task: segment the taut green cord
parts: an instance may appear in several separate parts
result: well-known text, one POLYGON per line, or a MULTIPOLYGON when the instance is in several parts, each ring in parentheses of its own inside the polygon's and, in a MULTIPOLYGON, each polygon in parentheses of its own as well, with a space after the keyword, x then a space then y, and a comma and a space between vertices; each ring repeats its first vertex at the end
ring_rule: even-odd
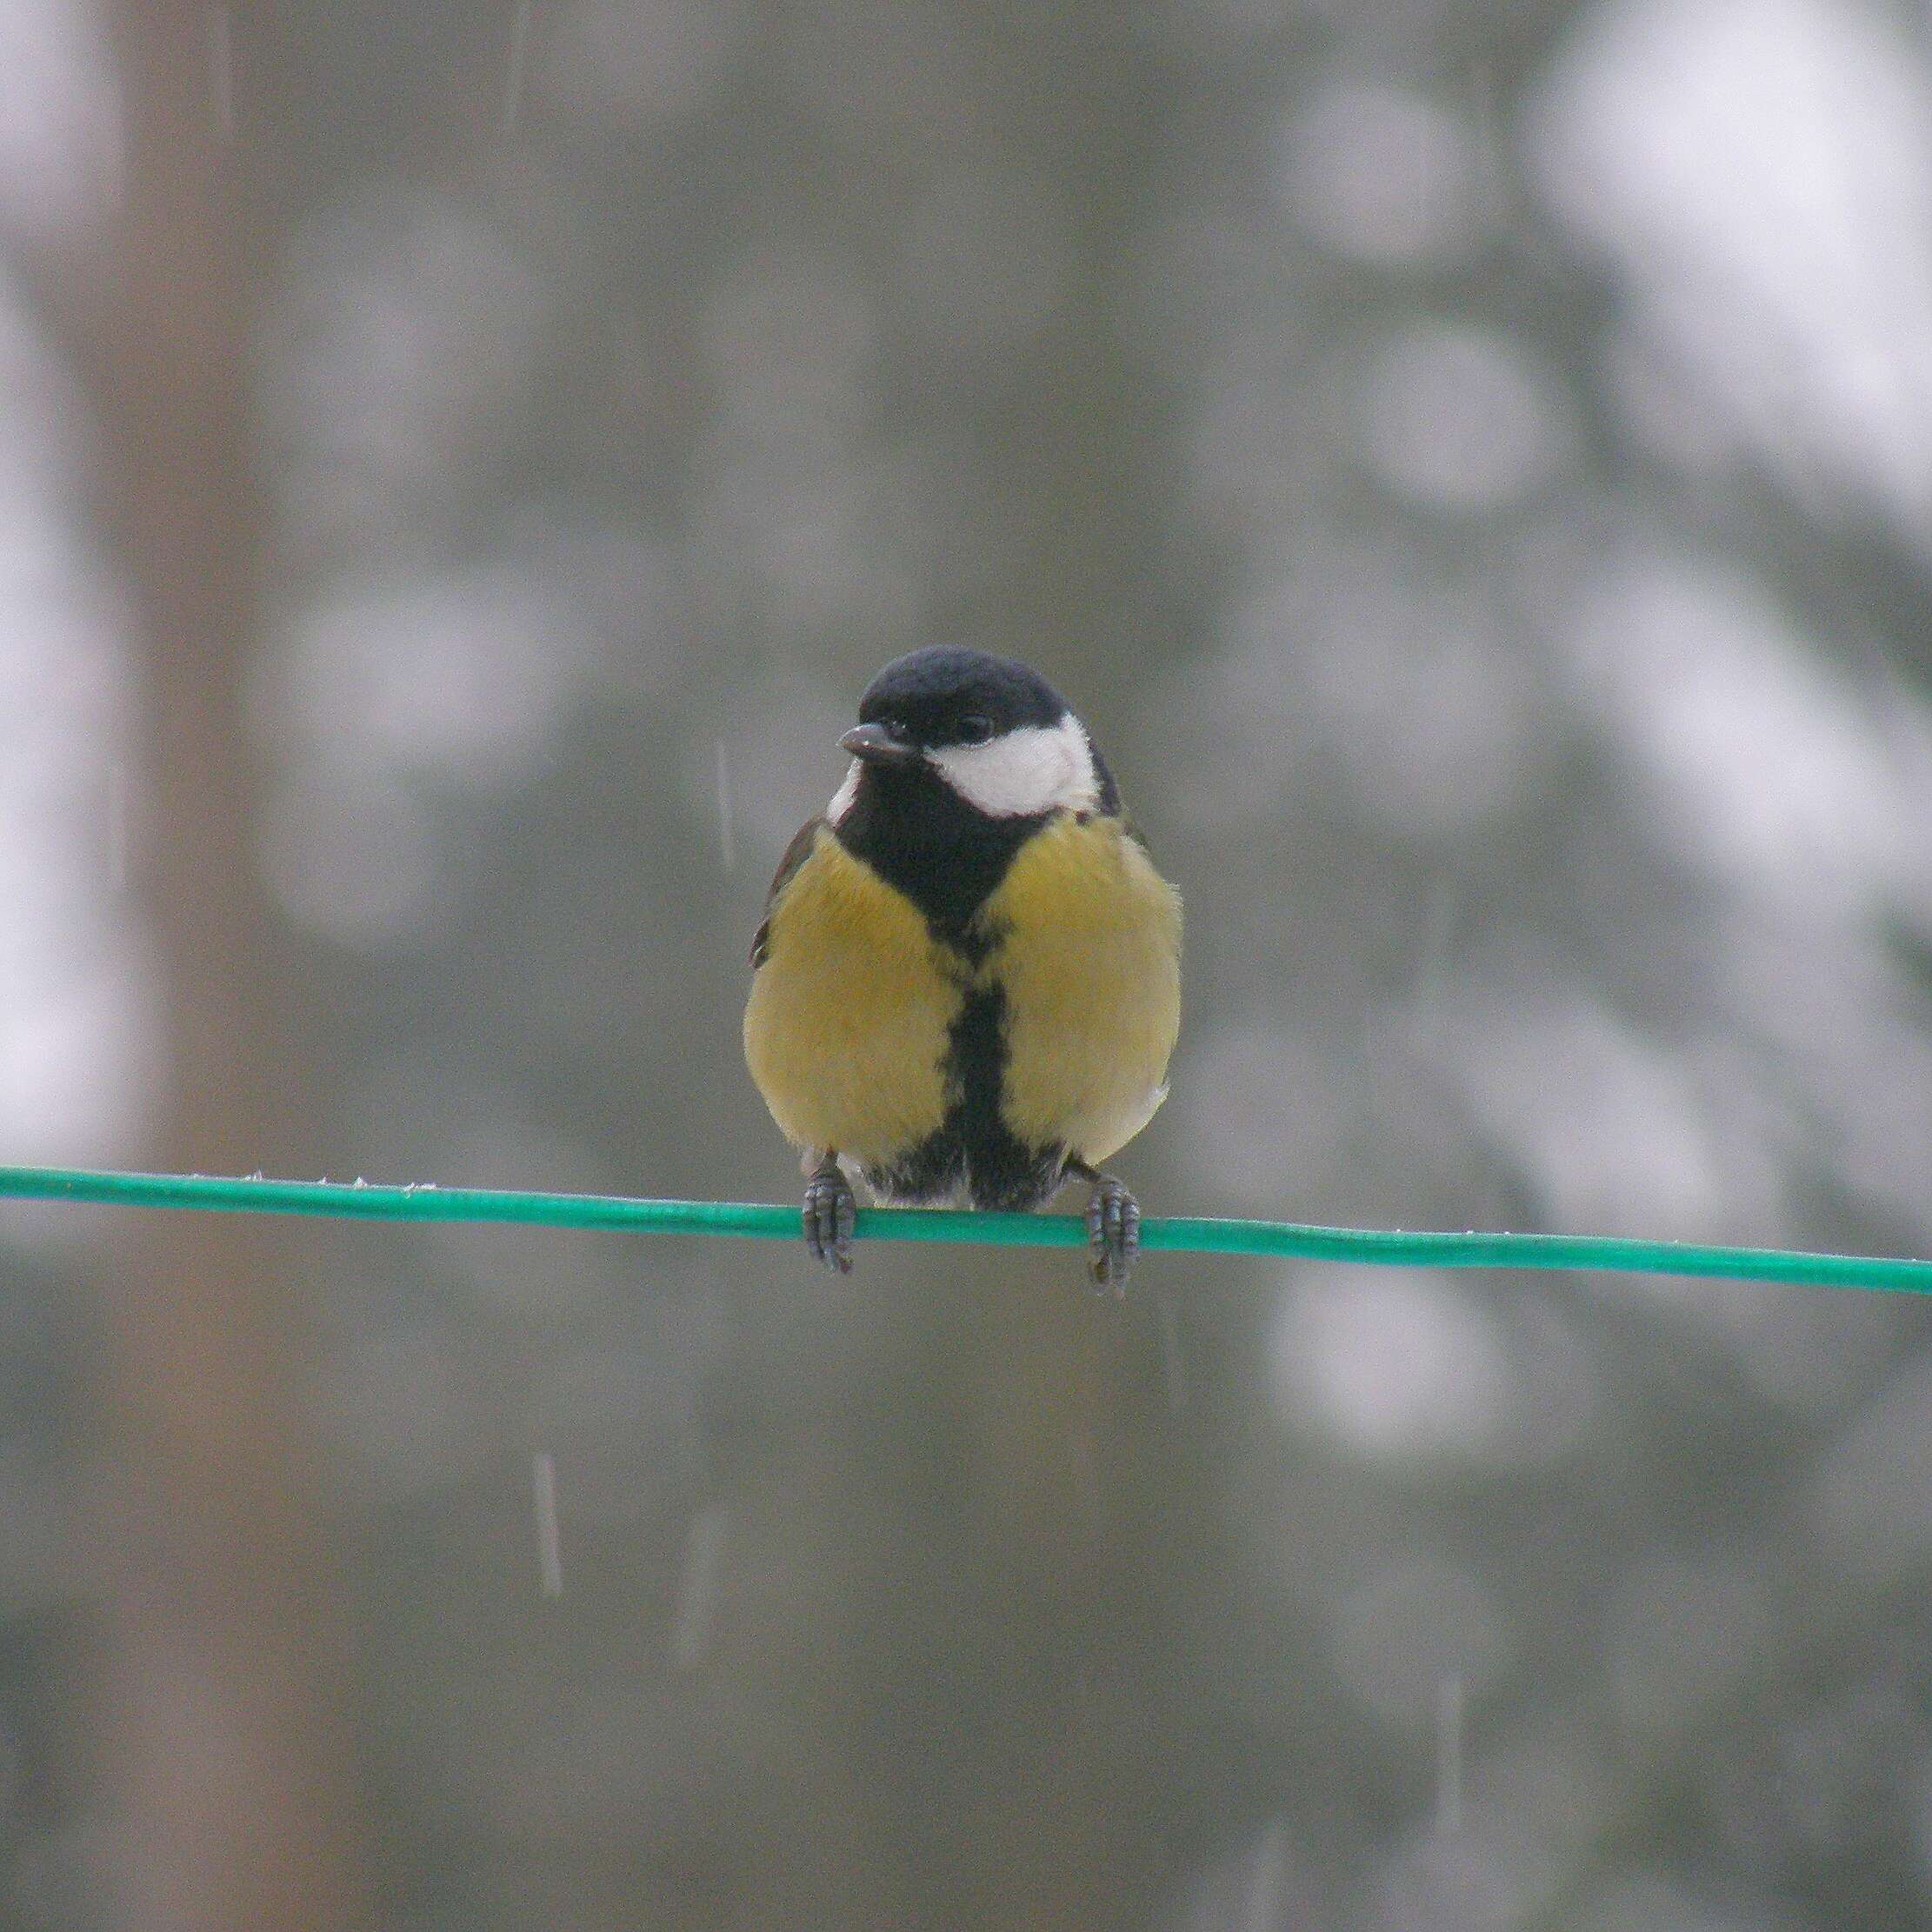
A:
MULTIPOLYGON (((1161 1217, 1142 1223, 1144 1249, 1296 1257, 1335 1262, 1436 1267, 1621 1271, 1770 1282, 1932 1293, 1932 1261, 1556 1235, 1385 1231, 1244 1220, 1161 1217)), ((799 1239, 800 1211, 794 1207, 448 1188, 138 1174, 0 1167, 0 1196, 120 1205, 398 1220, 507 1222, 552 1227, 799 1239)), ((868 1208, 856 1217, 858 1238, 1074 1247, 1085 1243, 1084 1223, 1078 1216, 868 1208)))

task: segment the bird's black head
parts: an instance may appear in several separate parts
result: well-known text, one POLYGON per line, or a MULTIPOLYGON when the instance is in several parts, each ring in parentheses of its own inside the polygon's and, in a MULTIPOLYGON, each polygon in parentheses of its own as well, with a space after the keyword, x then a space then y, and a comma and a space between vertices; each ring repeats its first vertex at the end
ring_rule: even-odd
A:
POLYGON ((1021 727, 1053 728, 1069 714, 1066 702, 1035 670, 1016 661, 960 647, 934 646, 911 652, 887 664, 874 678, 859 701, 860 726, 878 725, 899 742, 926 749, 980 745, 1021 727))
POLYGON ((942 929, 956 932, 997 879, 1017 846, 1056 813, 1118 809, 1112 782, 1083 727, 1056 690, 1039 674, 1015 661, 963 648, 941 646, 915 651, 884 666, 862 696, 859 724, 840 740, 855 762, 827 813, 840 840, 916 899, 942 929))
POLYGON ((860 723, 840 741, 856 763, 832 815, 860 789, 912 803, 919 791, 938 786, 973 814, 990 819, 1037 819, 1057 810, 1114 809, 1111 785, 1083 727, 1057 692, 1038 673, 1015 661, 957 647, 929 647, 893 661, 876 676, 860 700, 860 723))

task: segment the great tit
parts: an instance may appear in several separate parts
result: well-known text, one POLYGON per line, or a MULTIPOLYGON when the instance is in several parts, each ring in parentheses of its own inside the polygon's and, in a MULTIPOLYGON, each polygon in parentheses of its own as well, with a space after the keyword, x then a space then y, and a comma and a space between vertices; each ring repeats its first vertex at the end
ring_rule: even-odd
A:
POLYGON ((752 949, 754 976, 743 1030, 750 1073, 780 1129, 804 1154, 804 1237, 815 1258, 848 1272, 856 1211, 849 1169, 882 1202, 1031 1210, 1076 1178, 1093 1189, 1087 1216, 1090 1269, 1097 1284, 1119 1291, 1138 1246, 1140 1211, 1127 1188, 1098 1167, 1142 1129, 1163 1101, 1179 1016, 1180 901, 1123 816, 1116 783, 1086 729, 1049 683, 1023 663, 970 650, 933 646, 898 658, 882 670, 861 697, 858 724, 838 741, 852 763, 823 814, 802 827, 778 867, 752 949))

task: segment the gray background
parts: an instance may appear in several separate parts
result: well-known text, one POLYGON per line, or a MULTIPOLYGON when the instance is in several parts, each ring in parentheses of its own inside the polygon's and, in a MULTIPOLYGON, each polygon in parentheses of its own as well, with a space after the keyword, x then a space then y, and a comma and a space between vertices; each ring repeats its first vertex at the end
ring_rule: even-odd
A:
MULTIPOLYGON (((0 1156, 11 1160, 790 1201, 799 1182, 740 1064, 743 956, 772 863, 841 775, 835 737, 881 661, 938 639, 1029 657, 1089 721, 1189 914, 1186 1018, 1169 1104, 1121 1163, 1147 1208, 1404 1226, 1499 1226, 1922 1252, 1932 1247, 1932 29, 1906 0, 1119 0, 1113 5, 781 0, 123 5, 7 0, 0 36, 0 1156)), ((1149 1258, 1124 1309, 1089 1302, 1071 1256, 864 1248, 849 1284, 771 1245, 470 1229, 400 1230, 15 1208, 0 1216, 0 1922, 25 1927, 1138 1927, 1380 1932, 1893 1932, 1932 1913, 1932 1331, 1912 1301, 1849 1293, 1149 1258), (544 1595, 533 1485, 555 1469, 562 1595, 544 1595)))

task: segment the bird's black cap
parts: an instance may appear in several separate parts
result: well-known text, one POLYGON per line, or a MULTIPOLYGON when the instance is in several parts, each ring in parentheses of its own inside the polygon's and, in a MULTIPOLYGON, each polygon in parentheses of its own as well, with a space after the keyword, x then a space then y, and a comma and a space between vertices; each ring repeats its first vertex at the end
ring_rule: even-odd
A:
POLYGON ((1032 669, 1016 661, 957 646, 930 646, 905 655, 883 666, 863 694, 858 714, 862 724, 883 724, 912 743, 937 747, 1003 733, 1025 725, 1054 726, 1070 709, 1058 693, 1032 669))

